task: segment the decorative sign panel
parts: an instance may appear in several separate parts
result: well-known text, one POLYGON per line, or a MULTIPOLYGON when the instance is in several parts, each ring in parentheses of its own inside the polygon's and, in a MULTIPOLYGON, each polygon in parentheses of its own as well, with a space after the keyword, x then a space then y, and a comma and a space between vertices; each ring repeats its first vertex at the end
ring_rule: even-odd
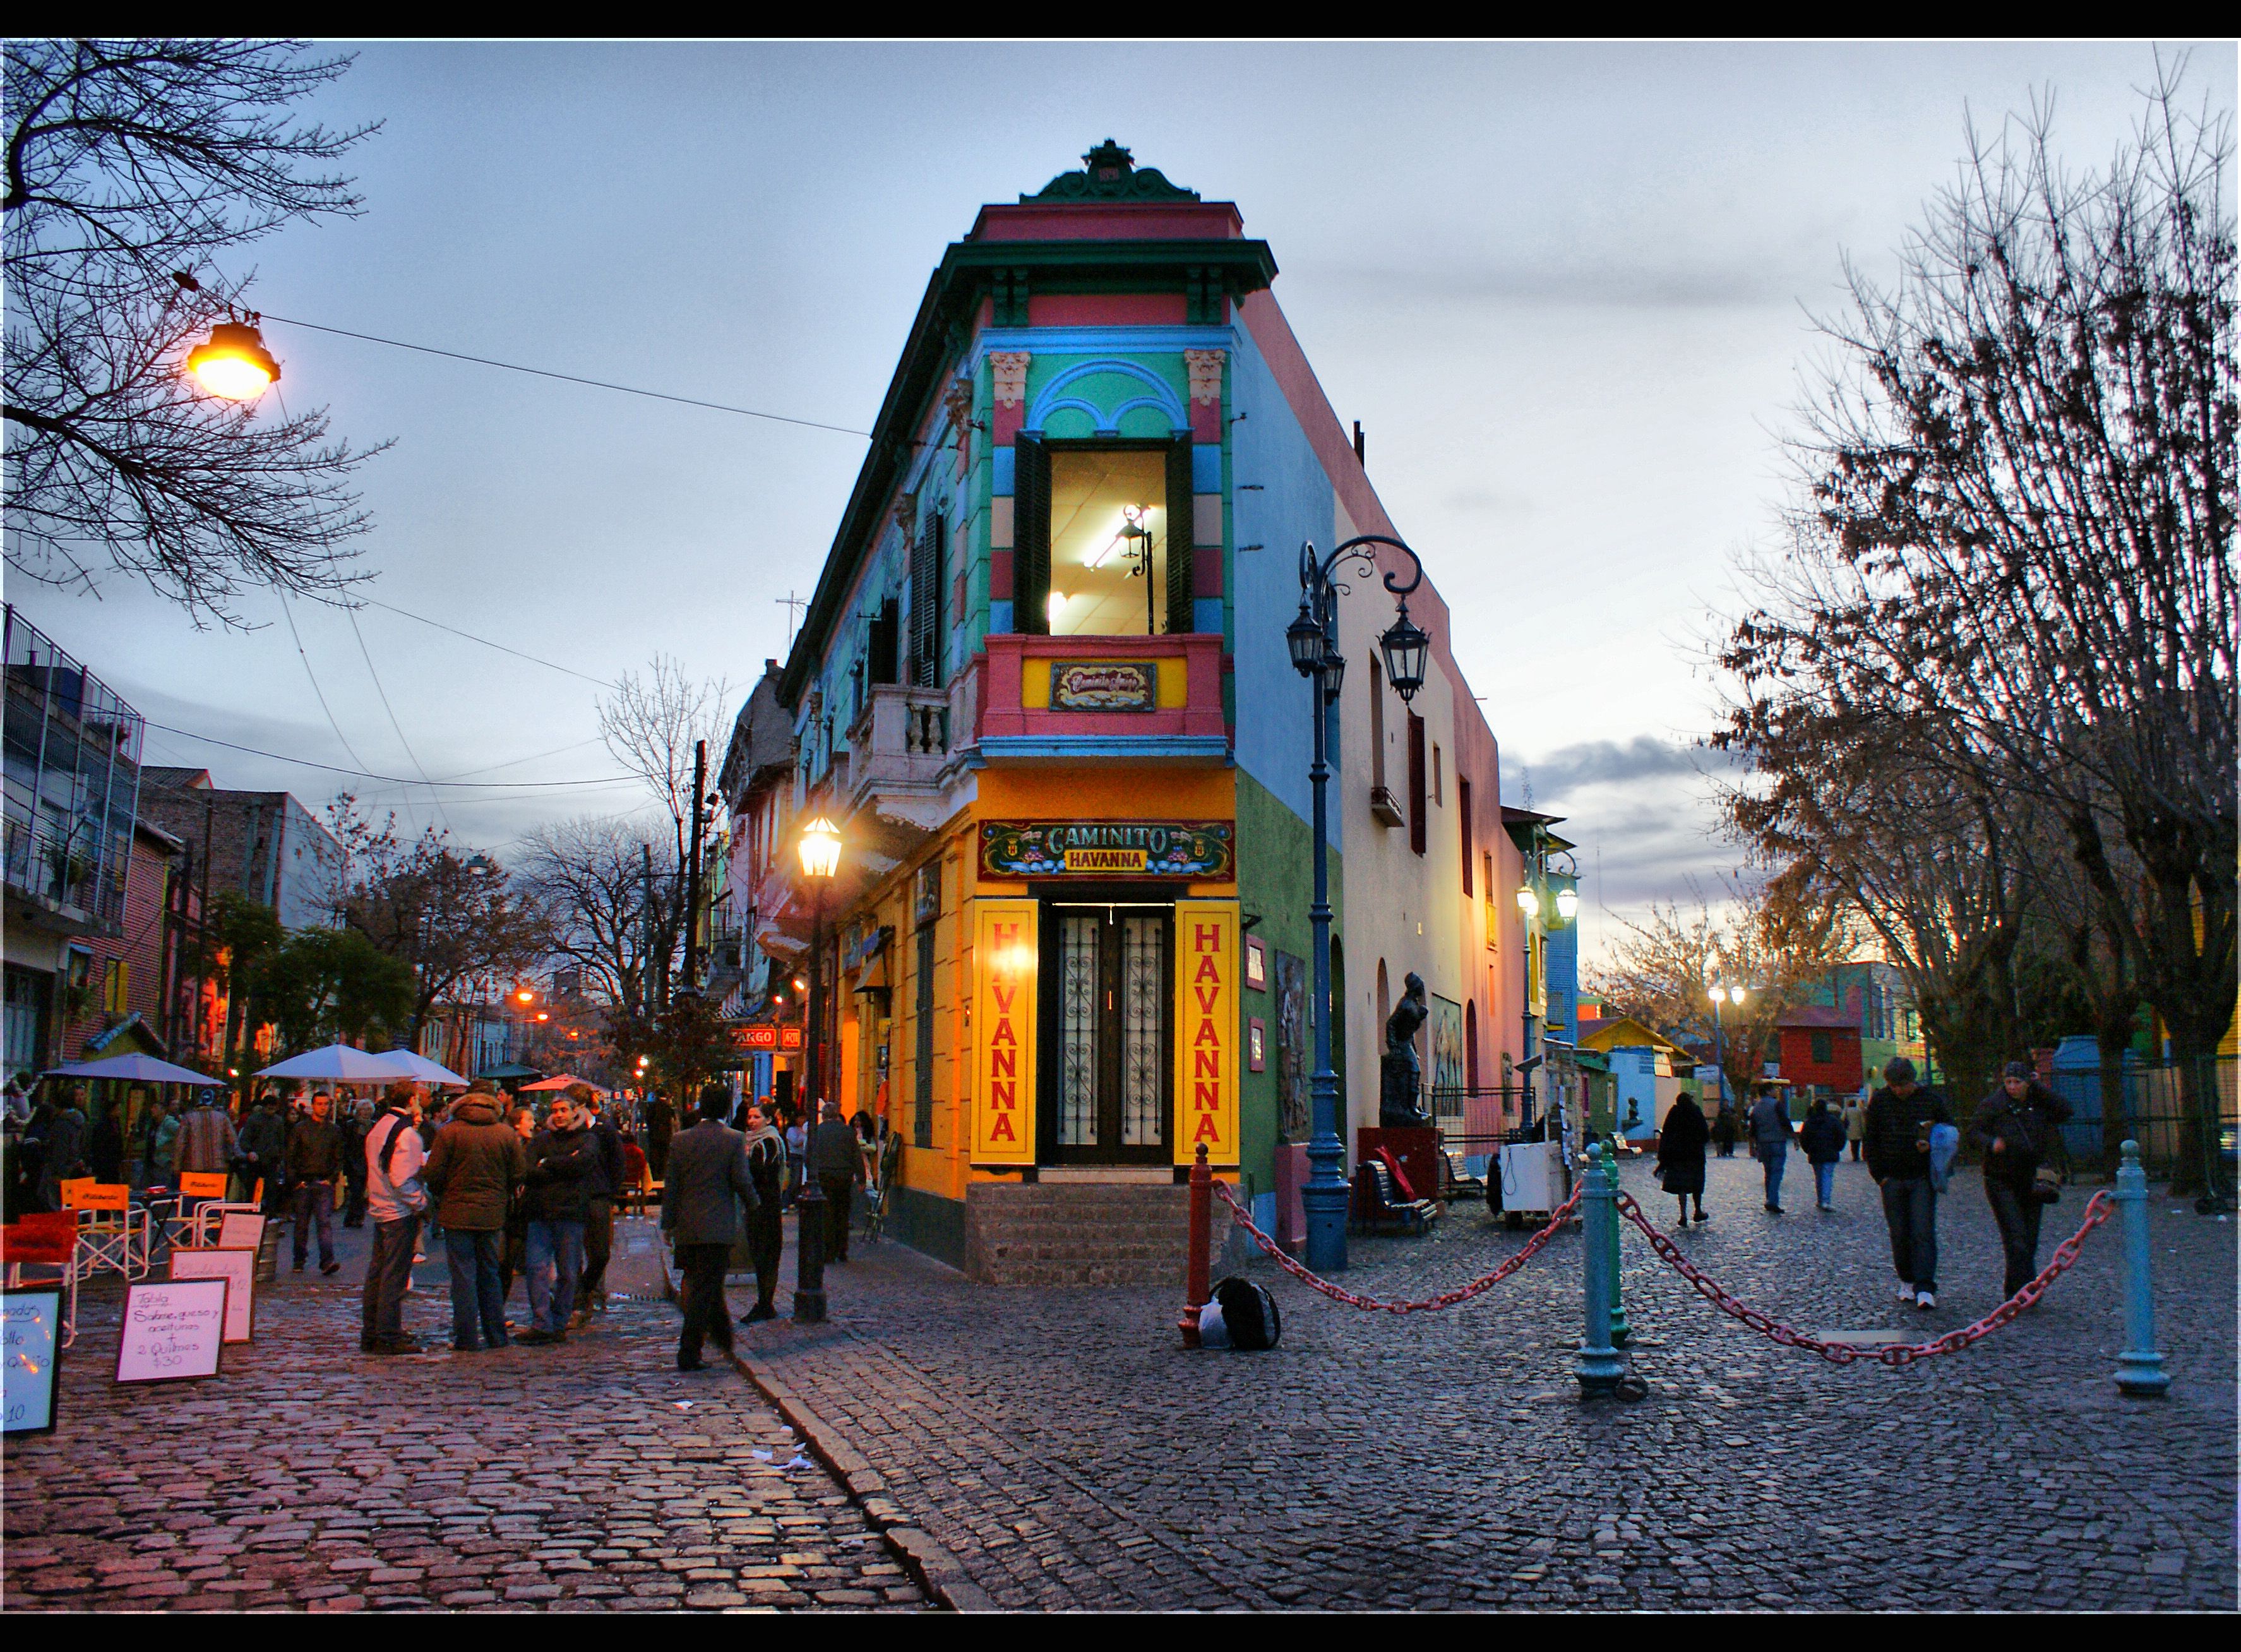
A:
POLYGON ((981 823, 981 854, 983 874, 996 878, 1040 878, 1056 876, 1134 877, 1221 880, 1232 876, 1234 827, 1232 821, 990 821, 981 823))
POLYGON ((115 1381, 119 1383, 148 1383, 193 1380, 218 1374, 230 1287, 224 1278, 128 1284, 115 1381))
POLYGON ((1239 1091, 1238 913, 1236 902, 1178 900, 1175 905, 1175 1092, 1178 1127, 1174 1133, 1176 1163, 1191 1164, 1200 1144, 1205 1146, 1213 1166, 1234 1166, 1240 1162, 1239 1091))
POLYGON ((754 1025, 733 1027, 730 1030, 733 1048, 742 1051, 799 1051, 802 1044, 802 1029, 797 1026, 754 1025))
POLYGON ((1150 661, 1100 662, 1054 660, 1051 665, 1049 706, 1054 712, 1148 712, 1157 708, 1157 663, 1150 661))
POLYGON ((169 1259, 171 1278, 174 1282, 210 1279, 223 1280, 228 1287, 223 1334, 224 1343, 249 1342, 253 1336, 254 1273, 258 1254, 254 1249, 193 1248, 174 1248, 169 1259))
POLYGON ((974 1000, 972 1029, 976 1046, 972 1134, 972 1161, 980 1164, 1031 1164, 1035 1158, 1035 1024, 1039 955, 1039 902, 1019 900, 974 900, 974 1000))

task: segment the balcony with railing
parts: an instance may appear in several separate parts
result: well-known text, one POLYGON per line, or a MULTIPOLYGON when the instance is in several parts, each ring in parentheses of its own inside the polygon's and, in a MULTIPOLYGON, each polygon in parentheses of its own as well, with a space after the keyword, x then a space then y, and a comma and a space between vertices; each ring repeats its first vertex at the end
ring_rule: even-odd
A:
POLYGON ((10 606, 4 610, 4 880, 17 904, 10 915, 66 933, 119 932, 137 804, 144 722, 137 712, 10 606))
POLYGON ((852 811, 869 806, 885 819, 931 829, 948 813, 940 804, 947 772, 952 766, 952 691, 896 684, 875 684, 867 687, 863 705, 847 732, 849 761, 845 774, 835 772, 835 787, 846 795, 852 811))

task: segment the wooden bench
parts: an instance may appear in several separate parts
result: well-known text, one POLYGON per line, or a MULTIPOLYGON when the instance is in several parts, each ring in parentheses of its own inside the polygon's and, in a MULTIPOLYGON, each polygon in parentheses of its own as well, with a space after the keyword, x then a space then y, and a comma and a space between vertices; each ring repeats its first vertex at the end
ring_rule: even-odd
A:
POLYGON ((1464 1154, 1452 1150, 1444 1150, 1442 1155, 1442 1167, 1443 1176, 1442 1198, 1450 1201, 1458 1199, 1483 1200, 1486 1194, 1486 1183, 1483 1178, 1470 1175, 1465 1168, 1464 1154))
POLYGON ((1402 1201, 1397 1196, 1391 1174, 1382 1162, 1374 1159, 1363 1161, 1355 1174, 1353 1201, 1355 1226, 1368 1231, 1397 1231, 1411 1234, 1423 1234, 1441 1213, 1439 1205, 1429 1200, 1402 1201))

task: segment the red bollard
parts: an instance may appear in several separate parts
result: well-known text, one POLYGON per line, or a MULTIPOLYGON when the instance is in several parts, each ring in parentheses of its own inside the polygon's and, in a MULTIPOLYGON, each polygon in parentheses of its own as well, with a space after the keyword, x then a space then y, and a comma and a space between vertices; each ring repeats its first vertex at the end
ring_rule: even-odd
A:
POLYGON ((1206 1146, 1199 1145, 1189 1178, 1189 1231, 1186 1304, 1178 1325, 1186 1348, 1199 1348, 1199 1312, 1210 1295, 1211 1174, 1206 1146))

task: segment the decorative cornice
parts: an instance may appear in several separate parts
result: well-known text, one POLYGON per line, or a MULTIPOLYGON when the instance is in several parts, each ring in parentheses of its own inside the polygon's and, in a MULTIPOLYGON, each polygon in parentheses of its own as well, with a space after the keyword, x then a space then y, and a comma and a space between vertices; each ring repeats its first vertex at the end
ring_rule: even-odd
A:
POLYGON ((1130 150, 1109 137, 1084 155, 1084 170, 1060 174, 1033 196, 1021 194, 1020 202, 1110 201, 1199 202, 1199 192, 1173 184, 1156 169, 1134 167, 1130 150))

